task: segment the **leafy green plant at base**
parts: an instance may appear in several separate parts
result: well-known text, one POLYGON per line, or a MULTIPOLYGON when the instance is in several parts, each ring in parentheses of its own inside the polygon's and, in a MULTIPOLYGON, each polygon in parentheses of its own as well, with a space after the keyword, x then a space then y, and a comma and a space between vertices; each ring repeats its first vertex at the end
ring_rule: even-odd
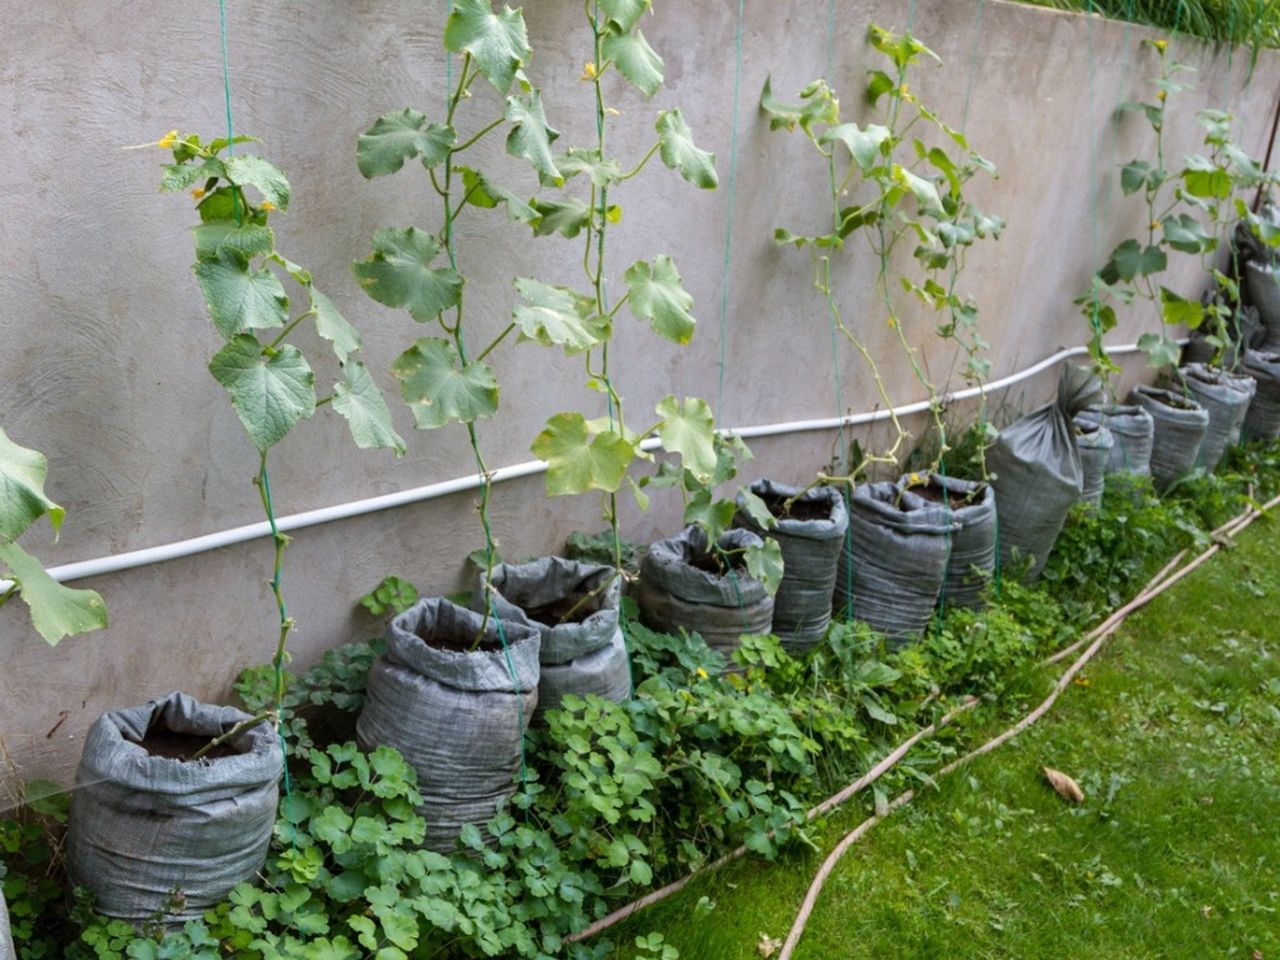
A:
POLYGON ((16 596, 27 605, 34 628, 50 646, 56 646, 62 638, 107 627, 107 611, 101 597, 95 591, 67 588, 51 577, 40 562, 18 545, 17 541, 39 518, 47 516, 56 539, 60 532, 65 511, 44 493, 44 484, 47 473, 47 461, 43 454, 15 443, 0 428, 0 571, 8 574, 11 583, 0 593, 0 607, 16 596))
POLYGON ((359 599, 359 604, 375 617, 381 617, 388 613, 399 614, 412 607, 420 597, 416 587, 408 581, 395 575, 385 577, 372 591, 359 599))
POLYGON ((269 222, 272 212, 285 212, 292 196, 285 174, 266 160, 253 154, 234 154, 234 146, 254 139, 244 136, 203 140, 199 135, 171 132, 154 145, 172 152, 172 163, 165 165, 160 189, 167 192, 191 191, 201 223, 192 229, 197 257, 193 268, 214 328, 225 342, 208 363, 209 372, 223 386, 246 434, 260 455, 254 481, 272 534, 275 560, 271 585, 281 622, 273 664, 277 680, 272 707, 262 709, 253 722, 269 720, 285 698, 284 666, 287 660, 287 640, 296 621, 288 614, 282 589, 284 554, 290 539, 277 528, 268 470, 268 452, 301 421, 312 417, 318 407, 328 405, 346 419, 354 443, 361 449, 390 449, 402 455, 405 445, 392 427, 388 407, 366 367, 355 356, 363 344, 359 333, 317 286, 310 272, 280 254, 269 222), (312 363, 288 338, 308 320, 331 347, 343 373, 328 396, 317 397, 312 363), (306 295, 307 308, 290 316, 291 301, 280 275, 289 277, 306 295))
POLYGON ((1180 0, 1176 4, 1163 0, 1019 0, 1025 3, 1065 10, 1094 13, 1116 20, 1126 20, 1209 40, 1246 45, 1251 48, 1251 64, 1255 62, 1260 48, 1280 46, 1280 9, 1270 0, 1180 0))

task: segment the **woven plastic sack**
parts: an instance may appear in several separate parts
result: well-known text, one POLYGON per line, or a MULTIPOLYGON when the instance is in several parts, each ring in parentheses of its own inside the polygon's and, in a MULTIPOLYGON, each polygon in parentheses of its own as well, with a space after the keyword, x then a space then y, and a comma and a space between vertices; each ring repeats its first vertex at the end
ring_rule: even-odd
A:
POLYGON ((1164 490, 1197 468, 1200 449, 1208 427, 1208 412, 1194 400, 1173 391, 1147 385, 1138 385, 1130 393, 1128 402, 1142 407, 1152 416, 1155 427, 1151 457, 1151 473, 1156 490, 1164 490))
POLYGON ((1154 439, 1154 419, 1140 405, 1091 405, 1077 415, 1075 420, 1106 426, 1111 433, 1113 442, 1106 466, 1106 474, 1128 473, 1149 476, 1151 455, 1154 439))
POLYGON ((16 956, 11 935, 8 913, 6 904, 2 893, 0 893, 0 960, 16 960, 16 956))
POLYGON ((1107 467, 1116 442, 1110 429, 1099 423, 1088 420, 1081 414, 1073 419, 1082 466, 1082 483, 1081 500, 1097 506, 1101 504, 1104 492, 1107 467))
POLYGON ((387 653, 375 662, 369 676, 366 704, 357 722, 357 741, 365 751, 384 744, 396 748, 417 772, 418 788, 425 801, 419 809, 426 821, 425 847, 443 853, 454 851, 463 825, 482 825, 492 819, 500 802, 513 794, 522 758, 522 740, 537 703, 540 632, 521 624, 490 619, 442 598, 425 599, 390 621, 387 653), (479 636, 480 646, 470 650, 479 636))
POLYGON ((228 743, 233 755, 188 762, 150 753, 141 744, 151 728, 212 739, 251 717, 235 708, 205 704, 178 691, 144 705, 103 714, 90 728, 83 748, 71 804, 67 840, 67 865, 71 883, 94 891, 96 911, 111 917, 141 922, 163 914, 171 923, 195 919, 226 896, 235 885, 254 876, 264 863, 275 820, 283 762, 278 738, 269 723, 244 730, 228 743))
POLYGON ((524 564, 500 564, 493 569, 489 590, 485 589, 484 573, 479 574, 471 608, 483 612, 490 603, 496 616, 540 632, 540 674, 535 723, 546 710, 558 708, 566 695, 594 695, 619 703, 630 697, 631 685, 627 651, 619 617, 620 578, 610 566, 546 557, 524 564))
POLYGON ((1083 468, 1072 422, 1075 415, 1101 397, 1098 379, 1086 368, 1068 365, 1061 373, 1056 400, 1014 422, 1002 431, 988 454, 988 468, 992 472, 999 522, 1001 559, 1006 568, 1019 556, 1032 560, 1027 578, 1034 580, 1041 570, 1059 534, 1071 507, 1080 499, 1083 483, 1083 468))
MULTIPOLYGON (((1280 249, 1270 246, 1259 239, 1248 222, 1242 219, 1236 225, 1234 241, 1237 256, 1240 262, 1251 261, 1274 264, 1280 261, 1280 249)), ((1269 201, 1262 205, 1258 215, 1260 219, 1268 223, 1274 228, 1280 228, 1280 207, 1269 201)))
MULTIPOLYGON (((774 599, 760 582, 749 576, 742 566, 720 571, 711 560, 706 534, 700 527, 690 526, 674 537, 655 542, 641 561, 640 581, 637 595, 642 623, 652 629, 673 634, 681 628, 700 635, 704 642, 729 660, 739 645, 741 634, 765 634, 770 632, 774 609, 774 599)), ((751 531, 739 528, 728 531, 718 542, 723 551, 737 552, 748 546, 763 546, 763 540, 751 531)))
POLYGON ((1228 322, 1227 333, 1232 341, 1222 352, 1220 360, 1215 363, 1218 352, 1217 346, 1207 340, 1212 332, 1206 324, 1191 331, 1182 356, 1183 365, 1198 363, 1213 365, 1228 369, 1235 369, 1245 350, 1259 347, 1266 338, 1267 332, 1260 322, 1256 308, 1248 306, 1240 308, 1233 319, 1228 322))
POLYGON ((941 605, 975 608, 982 606, 985 588, 992 578, 995 562, 997 532, 995 495, 990 485, 980 481, 971 481, 930 473, 925 475, 907 473, 898 482, 898 487, 942 508, 945 516, 958 526, 950 536, 947 564, 939 600, 941 605))
POLYGON ((1206 471, 1212 471, 1219 463, 1227 447, 1240 439, 1240 432, 1250 404, 1257 390, 1257 382, 1246 374, 1235 374, 1202 364, 1188 364, 1180 370, 1188 392, 1208 413, 1208 425, 1198 456, 1198 465, 1206 471))
POLYGON ((1280 437, 1280 352, 1246 351, 1241 364, 1241 371, 1256 381, 1256 392, 1244 420, 1243 431, 1244 437, 1249 440, 1273 440, 1280 437))
POLYGON ((947 568, 949 541, 960 529, 943 505, 932 503, 913 493, 901 491, 896 483, 886 481, 856 486, 849 498, 849 534, 846 548, 841 551, 834 597, 835 609, 884 633, 893 647, 899 647, 919 637, 927 625, 940 596, 947 568))
POLYGON ((1250 302, 1257 309, 1259 319, 1265 331, 1265 336, 1259 345, 1259 349, 1266 351, 1280 350, 1280 266, 1250 260, 1243 266, 1250 302))
POLYGON ((796 496, 791 515, 775 519, 777 523, 766 532, 741 508, 743 498, 739 496, 738 524, 762 536, 770 536, 779 544, 784 560, 784 575, 774 599, 772 631, 789 651, 804 654, 823 638, 830 621, 838 557, 848 528, 848 515, 843 496, 834 487, 817 487, 801 492, 799 488, 761 479, 750 485, 750 490, 772 507, 796 496))

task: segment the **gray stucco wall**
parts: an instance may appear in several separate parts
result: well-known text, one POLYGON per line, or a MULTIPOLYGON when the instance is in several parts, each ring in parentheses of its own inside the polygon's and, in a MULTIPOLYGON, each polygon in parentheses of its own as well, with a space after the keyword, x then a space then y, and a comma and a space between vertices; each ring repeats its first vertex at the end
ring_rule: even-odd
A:
MULTIPOLYGON (((13 5, 0 44, 0 102, 11 131, 0 143, 0 421, 13 438, 49 454, 52 493, 70 512, 60 544, 27 540, 52 565, 193 537, 262 519, 250 480, 257 462, 221 392, 202 367, 216 345, 190 271, 189 208, 180 198, 157 195, 158 154, 118 150, 178 127, 214 134, 224 127, 215 4, 66 0, 55 5, 13 5)), ((366 335, 366 361, 387 391, 411 452, 403 459, 350 452, 343 422, 323 411, 273 452, 273 485, 279 512, 292 513, 472 473, 462 429, 414 434, 386 370, 421 327, 365 298, 349 273, 378 226, 431 223, 436 213, 420 169, 367 184, 354 167, 354 139, 379 113, 409 105, 437 113, 444 98, 443 5, 404 0, 234 0, 228 5, 236 129, 262 137, 261 152, 289 172, 296 200, 278 228, 281 250, 313 270, 319 283, 366 335)), ((912 89, 953 121, 965 113, 972 144, 1000 167, 1000 180, 977 185, 979 204, 1009 221, 1004 239, 973 252, 963 286, 978 297, 997 377, 1087 338, 1072 302, 1100 257, 1142 225, 1141 203, 1119 197, 1115 164, 1149 150, 1149 131, 1132 115, 1112 127, 1112 106, 1144 95, 1154 62, 1138 28, 1009 4, 919 0, 914 30, 946 63, 918 69, 912 89)), ((901 30, 910 7, 898 0, 845 0, 828 39, 827 5, 809 0, 752 0, 745 21, 737 187, 720 424, 733 427, 835 415, 830 336, 805 253, 774 247, 772 228, 822 223, 821 169, 801 137, 769 133, 755 106, 766 73, 784 98, 824 71, 828 41, 848 120, 857 117, 862 78, 876 56, 863 40, 868 22, 901 30)), ((113 626, 48 650, 15 607, 0 611, 0 736, 10 764, 3 777, 70 779, 84 730, 100 712, 177 688, 217 700, 240 668, 270 657, 275 629, 266 540, 86 581, 108 599, 113 626)), ((388 571, 440 592, 460 587, 465 555, 481 544, 472 495, 463 494, 300 532, 289 552, 286 590, 299 626, 292 645, 299 665, 374 628, 353 601, 388 571)), ((615 279, 632 259, 670 252, 696 301, 700 328, 689 349, 674 348, 624 317, 616 351, 619 386, 638 422, 665 392, 716 399, 727 191, 698 192, 656 163, 616 193, 625 215, 610 241, 615 279)), ((655 110, 678 104, 726 178, 731 130, 735 1, 662 3, 643 29, 666 60, 667 85, 650 104, 621 86, 611 149, 632 160, 648 149, 655 110)), ((466 216, 460 248, 477 339, 502 329, 513 303, 512 274, 576 283, 579 246, 557 238, 530 243, 500 216, 466 216)), ((594 402, 581 386, 580 363, 530 345, 505 345, 491 359, 503 386, 503 411, 479 430, 491 467, 529 460, 528 444, 550 413, 594 402)), ((1198 67, 1196 91, 1178 96, 1168 155, 1178 157, 1196 144, 1195 108, 1230 105, 1244 121, 1243 146, 1261 158, 1275 108, 1280 61, 1264 53, 1247 87, 1248 56, 1179 39, 1176 56, 1198 67)), ((590 87, 577 79, 589 54, 579 4, 547 0, 526 4, 537 79, 563 146, 591 139, 590 87)), ((493 501, 496 533, 510 557, 556 550, 570 530, 600 526, 596 498, 545 500, 536 477, 501 484, 493 501)), ((872 259, 851 256, 840 289, 847 317, 867 333, 898 403, 922 397, 871 298, 872 259)), ((758 439, 748 473, 802 482, 831 457, 832 433, 758 439)), ((877 399, 855 354, 840 346, 841 396, 847 410, 871 410, 877 399)), ((626 505, 626 534, 644 541, 678 524, 675 501, 658 495, 648 516, 626 505)), ((536 184, 490 140, 483 161, 529 194, 536 184)), ((1011 410, 1041 402, 1055 382, 1052 372, 1002 397, 1011 410)), ((1197 267, 1185 263, 1170 284, 1198 294, 1197 267)), ((1129 343, 1151 323, 1128 319, 1112 339, 1129 343)), ((948 370, 950 354, 925 343, 930 370, 948 370)), ((932 323, 924 316, 906 321, 916 341, 928 341, 932 323)), ((1142 372, 1128 362, 1125 384, 1142 372)))

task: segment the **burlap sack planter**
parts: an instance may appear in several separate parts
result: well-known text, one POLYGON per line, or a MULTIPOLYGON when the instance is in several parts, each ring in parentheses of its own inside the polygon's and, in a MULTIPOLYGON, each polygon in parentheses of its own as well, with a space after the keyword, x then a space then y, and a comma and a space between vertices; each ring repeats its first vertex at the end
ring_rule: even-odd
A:
POLYGON ((950 536, 949 550, 943 584, 939 600, 941 605, 975 608, 982 606, 986 587, 994 572, 997 534, 995 495, 990 485, 980 481, 969 481, 930 473, 922 477, 923 483, 912 483, 913 474, 903 476, 898 482, 898 487, 932 504, 939 505, 957 527, 950 536))
POLYGON ((177 691, 144 705, 107 713, 92 724, 84 744, 71 804, 67 838, 67 865, 71 883, 94 891, 96 910, 104 915, 139 922, 164 914, 172 902, 180 905, 165 916, 172 923, 198 918, 240 882, 252 878, 264 864, 276 814, 283 763, 279 742, 270 723, 249 728, 198 762, 181 759, 250 716, 233 708, 205 704, 177 691))
MULTIPOLYGON (((768 634, 771 629, 775 601, 760 582, 751 577, 741 563, 727 570, 717 563, 710 550, 705 532, 699 527, 689 526, 677 536, 653 543, 642 560, 637 598, 643 625, 662 632, 675 633, 681 628, 700 635, 705 642, 728 659, 737 648, 742 634, 768 634)), ((733 553, 750 546, 763 546, 763 540, 751 531, 739 528, 728 531, 719 541, 720 549, 733 553)))
POLYGON ((1280 437, 1280 352, 1246 351, 1241 364, 1241 372, 1251 377, 1256 382, 1256 393, 1248 409, 1243 426, 1244 437, 1248 440, 1273 440, 1280 437))
POLYGON ((627 700, 631 690, 628 656, 619 616, 620 578, 611 567, 546 556, 530 563, 497 565, 492 572, 491 589, 485 590, 484 572, 480 573, 472 603, 472 609, 483 612, 489 603, 504 623, 513 622, 540 632, 540 673, 535 723, 546 710, 558 708, 566 695, 594 695, 616 702, 627 700))
POLYGON ((1280 350, 1280 266, 1250 259, 1244 266, 1244 272, 1250 303, 1257 309, 1259 319, 1265 331, 1265 337, 1258 348, 1265 351, 1280 350))
POLYGON ((842 493, 833 487, 817 487, 801 493, 799 488, 761 479, 750 485, 750 490, 764 501, 776 519, 775 525, 767 531, 762 530, 746 512, 739 508, 737 523, 762 537, 769 536, 778 541, 784 560, 784 575, 774 599, 772 631, 789 651, 802 654, 807 652, 823 638, 831 619, 832 599, 838 560, 848 526, 848 515, 842 493), (784 516, 784 506, 793 496, 796 500, 784 516))
POLYGON ((1100 506, 1104 492, 1107 468, 1115 443, 1114 436, 1106 426, 1086 419, 1082 414, 1074 418, 1073 423, 1075 430, 1077 446, 1080 452, 1082 467, 1082 483, 1081 500, 1096 506, 1100 506))
POLYGON ((1256 380, 1246 374, 1236 374, 1202 364, 1189 364, 1180 370, 1188 392, 1208 413, 1208 423, 1197 460, 1198 466, 1209 472, 1215 469, 1228 446, 1239 441, 1241 429, 1257 388, 1256 380))
POLYGON ((1154 439, 1154 419, 1140 405, 1092 405, 1076 415, 1076 420, 1103 425, 1111 432, 1113 442, 1106 465, 1106 474, 1126 473, 1149 476, 1151 455, 1154 439))
POLYGON ((1062 371, 1056 400, 1016 421, 1002 431, 987 456, 988 468, 993 475, 999 525, 1001 561, 1008 570, 1015 562, 1029 560, 1028 580, 1037 579, 1071 508, 1080 498, 1083 485, 1083 467, 1072 418, 1100 396, 1100 384, 1087 369, 1071 366, 1062 371))
POLYGON ((909 492, 901 491, 896 483, 886 481, 856 486, 849 498, 849 534, 841 553, 834 594, 835 611, 862 622, 885 634, 891 647, 899 647, 921 636, 940 597, 947 568, 949 541, 959 530, 959 524, 949 517, 946 508, 909 492))
POLYGON ((1174 391, 1146 385, 1138 385, 1130 393, 1128 402, 1142 407, 1152 416, 1154 428, 1150 470, 1156 490, 1164 490, 1196 469, 1198 456, 1208 427, 1208 412, 1195 401, 1174 391))
POLYGON ((493 817, 500 802, 514 793, 523 737, 535 709, 538 695, 540 633, 534 628, 511 622, 499 623, 442 598, 425 599, 392 620, 387 635, 388 651, 375 662, 369 676, 366 704, 357 722, 357 741, 365 751, 384 744, 397 749, 417 772, 426 827, 425 846, 443 854, 454 850, 463 825, 483 825, 493 817))

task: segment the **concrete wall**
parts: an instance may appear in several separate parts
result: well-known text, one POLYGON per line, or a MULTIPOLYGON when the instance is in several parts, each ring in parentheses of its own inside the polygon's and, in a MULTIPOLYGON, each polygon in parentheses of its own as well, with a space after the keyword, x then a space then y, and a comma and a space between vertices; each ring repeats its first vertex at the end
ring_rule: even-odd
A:
MULTIPOLYGON (((55 5, 12 5, 0 43, 0 104, 11 131, 0 143, 0 421, 14 439, 48 452, 52 495, 70 511, 62 542, 50 547, 40 531, 26 539, 50 563, 65 563, 177 540, 259 520, 253 451, 204 363, 217 345, 190 272, 189 208, 182 198, 157 195, 157 153, 119 151, 176 127, 216 134, 224 125, 215 4, 177 6, 157 0, 66 0, 55 5)), ((912 89, 954 123, 965 113, 973 145, 1000 167, 1000 180, 976 185, 979 205, 1008 219, 1005 238, 973 252, 963 289, 978 296, 997 377, 1087 338, 1072 302, 1100 257, 1143 225, 1140 201, 1119 197, 1115 164, 1150 151, 1149 130, 1132 114, 1112 126, 1112 105, 1143 96, 1155 65, 1138 28, 1012 4, 919 0, 914 30, 946 63, 919 68, 912 89)), ((354 167, 354 139, 379 113, 409 105, 437 113, 445 96, 440 34, 444 5, 405 0, 241 0, 228 4, 236 129, 262 137, 261 151, 291 175, 296 204, 278 227, 281 250, 304 265, 366 336, 366 361, 391 396, 390 362, 423 328, 365 298, 349 273, 378 226, 435 223, 433 198, 419 169, 367 184, 354 167)), ((732 427, 835 415, 830 334, 805 253, 773 246, 772 228, 813 229, 823 222, 821 166, 801 137, 769 132, 755 107, 766 73, 786 98, 824 70, 828 48, 848 119, 859 119, 863 73, 878 62, 863 38, 869 22, 901 30, 909 8, 898 0, 845 0, 829 37, 825 3, 757 0, 746 4, 738 172, 720 423, 732 427)), ((111 629, 46 649, 14 604, 0 613, 0 725, 9 778, 70 778, 84 730, 100 712, 178 688, 221 699, 238 669, 270 657, 275 629, 268 543, 258 542, 95 579, 111 610, 111 629)), ((353 601, 386 573, 398 572, 437 592, 461 586, 464 556, 482 543, 471 494, 302 531, 289 551, 286 581, 298 664, 375 628, 353 601)), ((700 329, 689 349, 674 348, 623 317, 616 351, 619 386, 638 424, 665 392, 716 398, 727 191, 699 192, 656 163, 615 193, 625 215, 609 241, 615 279, 632 259, 670 252, 696 300, 700 329)), ((661 4, 643 29, 666 60, 667 85, 650 104, 620 85, 611 150, 634 160, 649 146, 654 111, 678 103, 726 180, 731 132, 735 1, 661 4)), ((351 452, 341 420, 324 410, 273 451, 273 485, 279 512, 292 513, 472 473, 462 429, 413 434, 408 413, 392 396, 396 421, 412 445, 406 458, 351 452)), ((461 252, 477 343, 508 322, 514 273, 577 283, 578 243, 554 238, 533 243, 501 217, 466 214, 461 252)), ((530 345, 509 344, 491 358, 503 386, 503 411, 479 430, 491 467, 529 460, 528 443, 550 413, 591 403, 577 362, 530 345)), ((1265 154, 1280 65, 1268 52, 1246 86, 1249 58, 1179 39, 1176 56, 1198 67, 1196 91, 1178 96, 1168 154, 1176 158, 1196 143, 1195 108, 1228 105, 1242 117, 1244 147, 1265 154)), ((527 3, 535 76, 565 146, 591 140, 590 86, 578 80, 589 51, 579 3, 527 3)), ((556 550, 570 530, 600 526, 596 498, 545 501, 538 477, 502 484, 492 502, 497 536, 509 557, 556 550)), ((847 257, 840 289, 846 315, 872 342, 897 403, 922 397, 870 296, 875 263, 860 252, 847 257)), ((757 441, 749 474, 803 482, 831 455, 833 434, 820 432, 757 441)), ((877 400, 857 356, 838 347, 844 408, 870 410, 877 400)), ((659 495, 649 516, 626 506, 626 535, 643 540, 676 529, 677 504, 659 495)), ((930 341, 930 320, 908 317, 907 328, 939 380, 953 358, 930 341)), ((532 178, 490 139, 482 162, 532 194, 532 178)), ((1040 402, 1052 388, 1052 373, 1004 397, 1012 410, 1040 402)), ((1170 283, 1190 296, 1200 289, 1195 263, 1173 271, 1170 283)), ((1113 340, 1128 343, 1152 323, 1130 320, 1113 340)), ((473 119, 495 102, 484 87, 473 119)))

